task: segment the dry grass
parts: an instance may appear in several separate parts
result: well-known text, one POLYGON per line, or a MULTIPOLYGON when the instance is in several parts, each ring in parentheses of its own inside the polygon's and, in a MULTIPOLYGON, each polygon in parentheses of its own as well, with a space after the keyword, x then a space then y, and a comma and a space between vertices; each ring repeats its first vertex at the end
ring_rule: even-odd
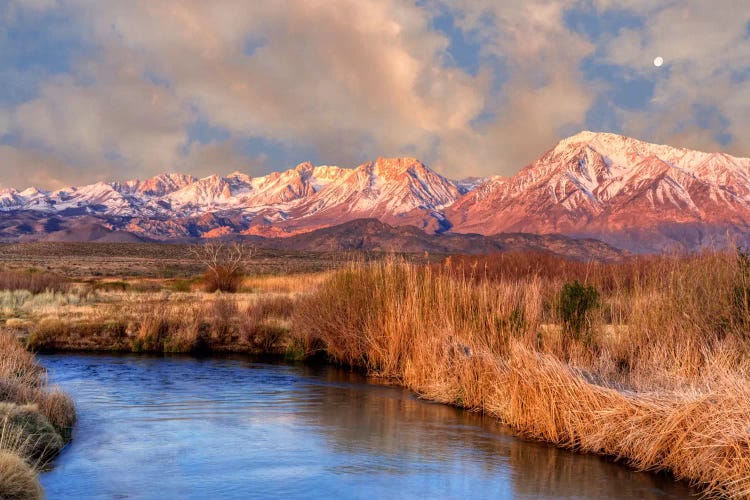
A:
MULTIPOLYGON (((32 410, 40 415, 64 438, 68 438, 75 422, 75 411, 73 403, 67 395, 56 388, 48 386, 46 370, 38 364, 31 353, 25 350, 21 344, 12 336, 5 333, 0 333, 0 386, 0 405, 7 403, 23 407, 21 413, 27 413, 32 410)), ((8 407, 4 407, 3 415, 7 417, 12 412, 8 407)))
POLYGON ((35 294, 26 290, 17 290, 13 291, 0 291, 0 314, 5 317, 14 318, 20 315, 26 315, 30 314, 39 315, 53 315, 70 306, 74 306, 85 305, 89 300, 91 296, 78 292, 59 292, 47 291, 35 294))
POLYGON ((334 275, 328 283, 300 302, 295 313, 294 332, 301 337, 308 355, 324 351, 334 361, 364 368, 373 374, 389 377, 430 399, 492 414, 527 436, 568 448, 612 456, 642 470, 667 470, 704 488, 709 495, 750 496, 750 387, 746 317, 736 298, 746 276, 734 254, 656 258, 615 265, 572 264, 562 276, 534 271, 538 263, 516 260, 511 271, 498 270, 483 276, 456 271, 455 262, 437 269, 395 261, 370 265, 357 264, 334 275), (572 337, 561 328, 557 302, 563 284, 572 278, 597 287, 601 293, 601 307, 587 312, 588 337, 572 337))
POLYGON ((308 293, 314 290, 331 276, 332 272, 319 272, 317 273, 307 273, 276 275, 265 275, 245 277, 240 286, 240 291, 251 292, 258 291, 263 293, 292 294, 308 293))
MULTIPOLYGON (((513 426, 521 434, 572 449, 612 456, 639 469, 666 470, 703 487, 709 495, 750 496, 750 299, 750 265, 731 253, 637 258, 614 264, 593 264, 567 261, 545 255, 506 254, 502 256, 454 257, 439 265, 418 265, 396 260, 370 263, 358 262, 336 272, 245 278, 237 294, 205 294, 192 291, 100 292, 78 304, 59 304, 38 310, 15 308, 25 320, 12 323, 20 329, 33 324, 28 344, 35 348, 183 352, 246 352, 283 354, 294 357, 323 355, 336 362, 358 367, 411 388, 426 398, 488 413, 513 426), (565 322, 562 289, 573 280, 596 289, 599 297, 572 322, 565 322)), ((16 373, 16 368, 0 366, 0 394, 11 393, 24 404, 36 404, 56 429, 64 425, 68 410, 65 397, 29 398, 34 383, 45 384, 27 357, 18 359, 28 384, 2 386, 2 373, 16 373)))
POLYGON ((35 471, 58 454, 70 436, 75 419, 75 410, 72 402, 68 396, 47 384, 46 372, 12 335, 0 332, 0 498, 42 498, 43 494, 35 471))
POLYGON ((44 495, 35 470, 16 453, 0 450, 0 497, 7 500, 28 500, 43 499, 44 495))
POLYGON ((0 290, 26 290, 32 293, 53 292, 63 292, 67 290, 69 285, 67 280, 58 275, 34 270, 28 271, 4 271, 0 272, 0 290))
POLYGON ((295 301, 293 296, 282 295, 182 293, 161 292, 149 294, 121 293, 103 297, 103 301, 90 308, 74 308, 49 316, 39 317, 30 325, 27 345, 34 350, 74 350, 191 353, 232 352, 285 354, 290 346, 289 321, 295 301))

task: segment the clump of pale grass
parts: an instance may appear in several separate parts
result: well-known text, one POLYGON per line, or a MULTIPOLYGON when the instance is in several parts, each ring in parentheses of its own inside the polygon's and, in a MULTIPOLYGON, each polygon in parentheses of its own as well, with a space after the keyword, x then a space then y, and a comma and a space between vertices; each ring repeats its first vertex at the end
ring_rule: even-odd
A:
MULTIPOLYGON (((11 451, 5 451, 0 444, 0 498, 11 500, 28 500, 43 499, 44 495, 41 485, 38 480, 37 474, 33 467, 17 454, 11 451)), ((0 440, 2 440, 2 434, 4 434, 4 429, 0 429, 0 440)))
POLYGON ((32 459, 44 462, 58 454, 64 445, 64 440, 43 414, 39 410, 38 405, 20 405, 13 403, 0 403, 0 419, 10 428, 18 429, 23 436, 25 436, 27 445, 24 450, 32 459))
POLYGON ((27 313, 32 313, 37 315, 54 314, 58 313, 65 308, 69 306, 78 306, 86 303, 89 299, 88 295, 83 295, 79 293, 51 291, 45 291, 38 293, 33 293, 27 290, 0 291, 0 311, 5 316, 11 316, 16 315, 20 312, 27 313))

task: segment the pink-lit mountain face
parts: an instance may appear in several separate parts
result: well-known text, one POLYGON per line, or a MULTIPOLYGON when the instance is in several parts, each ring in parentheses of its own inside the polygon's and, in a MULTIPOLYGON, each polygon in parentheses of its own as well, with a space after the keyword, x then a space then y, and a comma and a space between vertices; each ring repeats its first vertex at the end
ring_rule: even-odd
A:
POLYGON ((351 169, 305 163, 294 169, 254 178, 238 172, 224 177, 216 175, 200 179, 180 174, 165 174, 143 181, 101 183, 52 191, 7 189, 0 192, 0 236, 4 239, 53 239, 63 230, 69 235, 117 232, 139 238, 158 240, 250 235, 290 236, 358 219, 373 218, 394 226, 415 226, 432 233, 478 233, 486 236, 509 231, 597 238, 620 247, 638 251, 657 251, 672 248, 697 248, 747 242, 750 226, 750 159, 656 145, 613 134, 583 132, 565 140, 513 176, 451 181, 413 158, 379 159, 351 169), (76 224, 96 225, 101 231, 75 231, 76 224))
POLYGON ((48 191, 31 188, 21 191, 10 189, 0 191, 0 218, 5 219, 2 230, 6 239, 20 236, 45 237, 49 224, 30 223, 28 217, 35 221, 42 215, 57 221, 51 226, 56 229, 77 218, 85 218, 88 224, 101 224, 106 229, 125 231, 144 238, 162 240, 192 237, 212 237, 230 235, 288 236, 357 219, 374 218, 396 225, 412 225, 437 230, 443 222, 443 210, 460 198, 465 189, 433 171, 415 159, 379 159, 352 169, 303 163, 294 169, 253 178, 238 172, 223 177, 215 175, 200 179, 180 174, 163 174, 148 180, 106 183, 48 191), (22 214, 27 217, 16 225, 11 222, 22 214))
POLYGON ((624 248, 655 251, 676 248, 722 247, 732 242, 741 243, 746 240, 750 226, 750 159, 734 157, 719 153, 706 153, 651 144, 614 134, 583 132, 562 141, 540 158, 510 178, 493 177, 464 196, 445 211, 445 217, 452 222, 452 231, 491 234, 503 232, 556 233, 577 236, 590 236, 624 248))

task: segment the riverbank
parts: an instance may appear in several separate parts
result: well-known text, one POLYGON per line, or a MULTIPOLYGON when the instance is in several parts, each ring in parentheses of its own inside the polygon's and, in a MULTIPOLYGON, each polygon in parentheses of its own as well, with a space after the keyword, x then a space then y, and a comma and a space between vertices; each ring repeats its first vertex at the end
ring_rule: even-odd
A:
POLYGON ((75 411, 73 403, 66 394, 48 386, 45 369, 38 364, 33 355, 24 349, 17 339, 6 333, 0 333, 0 497, 7 499, 23 499, 44 498, 36 473, 58 454, 72 435, 72 428, 75 421, 75 411))
POLYGON ((724 254, 636 259, 618 264, 584 264, 541 256, 451 258, 440 264, 420 265, 399 261, 356 263, 333 273, 258 277, 239 294, 212 294, 164 289, 140 292, 101 289, 78 299, 35 296, 13 310, 22 312, 5 320, 5 328, 27 337, 30 347, 41 350, 112 350, 142 352, 223 352, 268 353, 295 359, 318 357, 358 368, 409 388, 427 399, 488 413, 514 428, 519 434, 566 448, 609 456, 640 470, 665 470, 700 487, 706 494, 736 497, 750 496, 750 352, 747 332, 750 319, 750 266, 745 255, 724 254))
POLYGON ((535 263, 482 261, 450 263, 441 267, 426 268, 399 262, 354 267, 341 272, 298 305, 294 332, 304 338, 307 353, 323 350, 333 359, 393 379, 428 399, 494 415, 522 435, 574 450, 606 455, 641 470, 665 470, 696 485, 707 494, 740 498, 750 495, 750 391, 748 338, 748 260, 743 254, 664 258, 606 266, 564 264, 545 271, 545 259, 535 263), (576 276, 587 284, 568 281, 576 276))
POLYGON ((75 397, 79 418, 74 439, 52 469, 39 476, 49 498, 253 498, 349 498, 363 495, 380 498, 524 498, 553 499, 567 497, 625 499, 641 498, 682 499, 697 495, 695 491, 665 475, 638 473, 596 456, 573 453, 514 437, 511 430, 491 417, 417 399, 409 390, 379 382, 349 369, 318 363, 283 363, 245 355, 185 356, 69 352, 36 356, 56 382, 75 397))

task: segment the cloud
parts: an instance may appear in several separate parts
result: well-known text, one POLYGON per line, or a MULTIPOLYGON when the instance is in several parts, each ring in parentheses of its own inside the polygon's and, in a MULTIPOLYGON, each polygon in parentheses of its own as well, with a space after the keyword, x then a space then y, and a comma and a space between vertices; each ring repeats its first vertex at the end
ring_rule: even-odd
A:
POLYGON ((444 6, 453 11, 465 31, 476 32, 481 39, 484 56, 503 60, 511 76, 496 95, 487 100, 488 110, 495 115, 494 119, 480 126, 466 126, 457 134, 450 134, 442 153, 442 161, 451 166, 450 171, 453 175, 510 175, 548 149, 567 132, 576 131, 583 127, 587 111, 593 102, 594 97, 580 70, 581 60, 593 52, 593 47, 587 39, 567 28, 563 21, 563 13, 573 2, 530 1, 519 3, 468 1, 452 2, 444 6))
POLYGON ((74 75, 59 76, 44 83, 38 97, 10 111, 12 127, 25 144, 56 152, 64 159, 81 165, 82 179, 91 165, 104 162, 116 169, 155 173, 172 165, 192 165, 196 161, 180 157, 201 149, 188 146, 186 128, 198 114, 212 126, 226 128, 235 140, 245 137, 265 137, 291 145, 298 143, 312 146, 324 159, 350 165, 378 155, 429 155, 442 131, 462 128, 481 111, 488 82, 487 75, 472 76, 442 64, 448 42, 443 34, 431 32, 427 12, 405 2, 339 0, 295 3, 294 9, 283 3, 142 1, 122 2, 69 1, 67 8, 89 28, 97 50, 94 57, 79 61, 74 75), (247 47, 252 40, 261 42, 252 52, 247 47))
POLYGON ((17 188, 21 189, 32 186, 60 186, 65 185, 65 180, 71 176, 77 175, 75 167, 61 161, 57 158, 34 151, 0 144, 0 165, 2 165, 2 179, 0 179, 0 188, 17 188))
POLYGON ((747 41, 747 30, 750 14, 739 1, 727 0, 711 3, 694 0, 664 4, 633 0, 626 2, 600 1, 601 7, 625 5, 644 18, 644 26, 637 30, 625 30, 608 41, 601 55, 601 59, 628 69, 634 74, 653 79, 655 83, 653 97, 644 109, 623 112, 622 132, 684 147, 726 151, 748 155, 747 145, 740 139, 750 133, 750 107, 748 82, 735 77, 738 71, 750 70, 750 47, 747 41), (715 109, 727 122, 726 126, 719 126, 704 119, 700 109, 715 109), (665 66, 660 69, 653 68, 652 61, 657 54, 665 58, 665 66), (724 146, 719 137, 731 133, 735 140, 724 146))
POLYGON ((39 145, 42 149, 60 152, 76 164, 91 165, 108 158, 116 164, 120 158, 125 166, 163 168, 175 162, 178 148, 186 141, 184 128, 189 121, 190 115, 167 89, 145 82, 122 60, 105 68, 97 67, 92 77, 95 83, 89 84, 78 82, 67 76, 56 77, 43 86, 38 97, 17 107, 10 119, 13 129, 22 135, 29 144, 39 145))
POLYGON ((47 20, 70 19, 64 38, 77 33, 66 65, 53 71, 24 72, 24 81, 36 77, 30 97, 0 102, 0 173, 7 184, 26 160, 46 187, 96 180, 149 176, 169 169, 201 175, 238 169, 258 174, 312 158, 324 163, 352 166, 376 156, 415 155, 450 176, 511 174, 541 154, 563 136, 586 127, 592 110, 607 109, 615 119, 595 122, 616 124, 620 133, 681 145, 742 152, 738 138, 750 131, 748 16, 739 1, 723 0, 724 8, 693 0, 657 4, 643 0, 583 0, 498 2, 493 0, 317 0, 282 2, 249 2, 238 0, 131 0, 12 0, 0 13, 9 25, 14 17, 45 16, 47 20), (578 9, 598 13, 623 11, 640 21, 592 40, 566 23, 566 15, 578 9), (470 73, 453 59, 451 34, 436 29, 434 19, 445 15, 478 52, 477 70, 470 73), (618 70, 618 79, 606 74, 593 79, 581 69, 589 62, 618 70), (301 155, 288 165, 279 163, 279 151, 301 155), (650 62, 660 54, 668 63, 659 71, 650 62), (629 78, 644 84, 621 92, 629 78), (642 89, 654 90, 650 98, 633 94, 642 89), (201 130, 219 130, 223 133, 202 135, 201 130))

